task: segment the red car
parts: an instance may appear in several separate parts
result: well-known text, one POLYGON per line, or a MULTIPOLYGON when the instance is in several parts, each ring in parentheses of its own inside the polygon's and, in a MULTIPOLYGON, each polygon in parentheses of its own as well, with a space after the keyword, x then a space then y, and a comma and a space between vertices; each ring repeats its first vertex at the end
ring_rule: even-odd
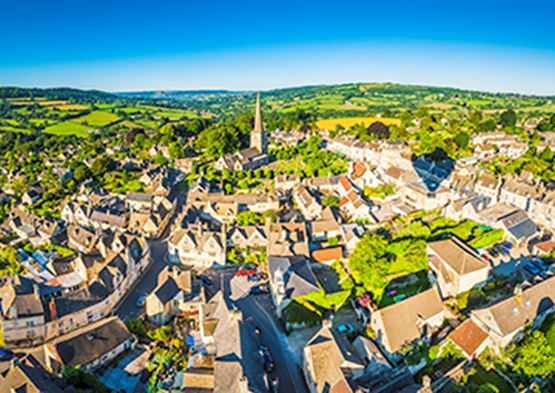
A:
POLYGON ((255 271, 250 269, 240 269, 236 274, 237 277, 248 277, 253 275, 254 273, 255 275, 255 271))

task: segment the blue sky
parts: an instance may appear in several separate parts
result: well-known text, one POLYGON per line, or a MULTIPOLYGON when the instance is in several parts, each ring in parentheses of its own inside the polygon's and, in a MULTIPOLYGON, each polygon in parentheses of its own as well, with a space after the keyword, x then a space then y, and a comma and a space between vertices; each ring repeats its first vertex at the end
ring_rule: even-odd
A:
POLYGON ((547 0, 513 1, 468 0, 464 2, 383 0, 283 1, 191 1, 97 0, 93 2, 60 0, 40 1, 24 0, 2 4, 0 72, 0 85, 39 86, 68 86, 108 90, 177 89, 225 88, 230 89, 261 89, 310 84, 360 81, 442 85, 496 91, 507 91, 555 95, 555 3, 547 0))

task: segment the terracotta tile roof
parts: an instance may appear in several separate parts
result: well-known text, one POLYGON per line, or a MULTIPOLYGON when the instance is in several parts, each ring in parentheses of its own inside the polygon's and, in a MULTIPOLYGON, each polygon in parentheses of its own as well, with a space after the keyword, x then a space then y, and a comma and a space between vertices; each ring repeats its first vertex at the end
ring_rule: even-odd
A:
POLYGON ((318 262, 328 262, 337 260, 343 258, 343 251, 342 247, 338 246, 338 247, 329 248, 325 249, 315 250, 312 254, 313 259, 318 262))
POLYGON ((555 249, 555 240, 547 240, 549 241, 542 242, 535 245, 535 247, 542 251, 546 253, 549 253, 555 249))
POLYGON ((346 176, 341 176, 341 177, 339 180, 339 181, 341 185, 345 190, 347 193, 352 187, 352 186, 350 182, 346 176))
POLYGON ((460 325, 449 335, 449 339, 471 358, 488 337, 487 333, 473 322, 471 319, 468 319, 460 325))
POLYGON ((351 176, 354 179, 356 179, 363 176, 367 169, 364 165, 358 162, 355 162, 353 165, 353 170, 351 176))

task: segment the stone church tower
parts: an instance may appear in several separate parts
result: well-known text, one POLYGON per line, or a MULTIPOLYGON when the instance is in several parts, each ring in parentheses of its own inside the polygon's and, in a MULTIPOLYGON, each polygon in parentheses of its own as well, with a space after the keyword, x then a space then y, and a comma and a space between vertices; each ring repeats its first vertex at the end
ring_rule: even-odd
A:
POLYGON ((263 127, 261 111, 260 104, 260 95, 261 94, 257 93, 255 120, 254 128, 251 134, 250 145, 251 148, 256 148, 262 154, 267 154, 267 135, 263 127))

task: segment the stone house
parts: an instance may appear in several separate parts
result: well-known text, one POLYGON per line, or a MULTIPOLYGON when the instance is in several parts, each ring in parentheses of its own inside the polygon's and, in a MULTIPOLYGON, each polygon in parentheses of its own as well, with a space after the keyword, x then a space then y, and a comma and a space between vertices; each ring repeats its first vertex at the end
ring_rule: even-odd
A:
POLYGON ((90 325, 75 331, 50 343, 44 345, 44 349, 46 366, 49 371, 58 375, 63 375, 63 368, 71 368, 80 367, 83 371, 90 372, 110 362, 123 352, 132 348, 135 344, 136 340, 128 330, 124 323, 117 317, 111 317, 96 322, 90 325))
POLYGON ((388 357, 395 358, 400 350, 405 346, 421 341, 429 341, 431 336, 443 323, 445 313, 440 296, 436 288, 434 287, 425 291, 401 301, 373 312, 371 318, 371 326, 377 336, 376 340, 388 357))
POLYGON ((454 236, 450 239, 432 242, 427 245, 430 270, 434 273, 438 283, 440 293, 443 298, 454 297, 473 288, 485 285, 488 279, 490 268, 487 262, 472 249, 463 242, 454 236))
POLYGON ((201 283, 193 279, 192 272, 184 270, 171 266, 167 266, 160 274, 158 278, 158 283, 155 289, 146 297, 145 302, 146 314, 149 320, 158 325, 162 325, 167 323, 177 315, 183 313, 189 317, 198 320, 198 313, 201 305, 205 302, 203 289, 201 283))

